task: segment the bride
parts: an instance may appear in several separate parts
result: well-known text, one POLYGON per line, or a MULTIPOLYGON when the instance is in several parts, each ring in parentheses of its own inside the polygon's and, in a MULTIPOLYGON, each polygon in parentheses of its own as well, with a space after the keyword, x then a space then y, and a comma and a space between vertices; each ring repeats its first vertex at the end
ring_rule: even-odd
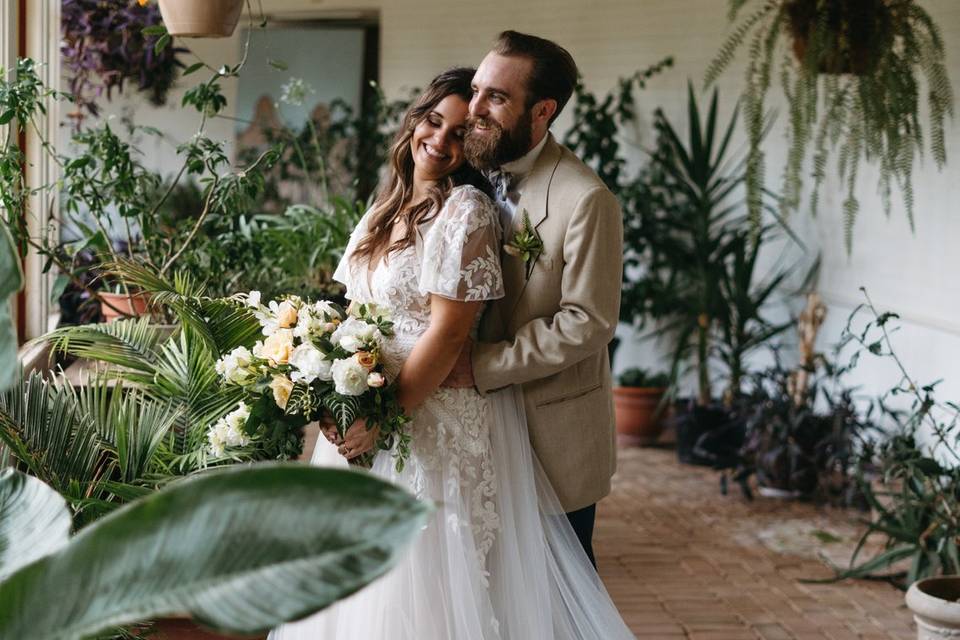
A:
MULTIPOLYGON (((346 285, 348 299, 389 308, 395 330, 381 354, 387 372, 398 379, 400 403, 411 417, 412 452, 403 472, 396 472, 391 452, 378 452, 371 471, 437 505, 428 524, 395 569, 359 592, 312 617, 274 629, 269 640, 612 640, 632 638, 574 533, 531 448, 519 387, 482 396, 473 389, 441 388, 477 323, 485 302, 504 296, 500 266, 501 230, 497 211, 483 177, 465 162, 463 144, 474 70, 462 68, 439 74, 408 112, 391 151, 389 172, 375 202, 356 227, 334 278, 346 285)), ((349 459, 370 448, 377 437, 359 422, 350 429, 338 451, 349 459)), ((321 438, 313 457, 313 464, 343 463, 334 447, 321 438)))

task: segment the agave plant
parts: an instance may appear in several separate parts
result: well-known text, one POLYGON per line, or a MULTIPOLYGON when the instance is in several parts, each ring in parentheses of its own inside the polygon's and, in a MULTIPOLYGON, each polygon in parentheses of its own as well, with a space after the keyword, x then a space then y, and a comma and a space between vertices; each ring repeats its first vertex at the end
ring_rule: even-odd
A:
POLYGON ((924 153, 926 142, 939 169, 946 163, 944 121, 953 114, 953 93, 944 62, 944 47, 939 27, 915 0, 729 0, 729 20, 737 23, 706 72, 706 84, 710 84, 734 61, 737 50, 746 45, 749 57, 743 96, 744 120, 750 144, 746 178, 750 216, 756 226, 760 226, 765 159, 762 147, 766 98, 777 71, 789 106, 787 165, 784 172, 781 207, 784 214, 799 207, 804 168, 812 145, 813 183, 811 210, 816 213, 820 187, 827 175, 829 154, 836 151, 838 173, 847 190, 843 204, 846 250, 852 249, 854 223, 859 210, 856 188, 861 162, 875 163, 880 170, 879 192, 889 215, 893 183, 899 187, 912 229, 914 223, 913 166, 924 153), (923 123, 919 110, 923 96, 927 99, 929 123, 923 123))

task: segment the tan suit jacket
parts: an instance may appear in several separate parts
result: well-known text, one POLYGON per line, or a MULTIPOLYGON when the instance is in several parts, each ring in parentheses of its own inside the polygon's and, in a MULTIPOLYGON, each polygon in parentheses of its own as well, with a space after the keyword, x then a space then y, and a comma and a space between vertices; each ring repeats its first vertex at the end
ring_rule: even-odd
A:
POLYGON ((522 212, 526 210, 545 247, 527 279, 523 260, 505 253, 501 255, 506 296, 490 305, 481 322, 479 340, 473 348, 473 372, 478 389, 483 393, 510 385, 522 385, 532 445, 567 513, 595 503, 608 494, 616 463, 611 374, 607 348, 618 322, 621 284, 623 228, 619 202, 590 168, 550 136, 522 188, 513 229, 503 230, 506 242, 522 224, 522 212))

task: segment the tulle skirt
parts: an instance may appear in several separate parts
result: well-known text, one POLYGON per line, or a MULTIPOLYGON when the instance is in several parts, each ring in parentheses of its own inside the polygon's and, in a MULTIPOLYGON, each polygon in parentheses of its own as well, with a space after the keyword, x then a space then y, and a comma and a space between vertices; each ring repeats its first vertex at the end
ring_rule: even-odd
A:
MULTIPOLYGON (((279 627, 270 633, 269 640, 615 640, 634 638, 617 611, 575 535, 530 446, 520 388, 511 388, 482 396, 472 390, 442 389, 413 415, 414 454, 404 471, 397 473, 390 452, 379 453, 370 471, 437 505, 425 529, 394 569, 361 591, 306 619, 279 627)), ((345 466, 335 447, 320 438, 311 464, 345 466)))

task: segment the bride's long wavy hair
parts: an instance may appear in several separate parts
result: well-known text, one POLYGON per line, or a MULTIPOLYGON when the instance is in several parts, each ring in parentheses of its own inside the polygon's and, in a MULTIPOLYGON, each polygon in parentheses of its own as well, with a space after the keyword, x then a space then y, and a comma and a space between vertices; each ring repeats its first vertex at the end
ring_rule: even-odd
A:
POLYGON ((405 114, 401 128, 391 146, 388 169, 374 202, 368 224, 369 231, 359 242, 352 255, 352 260, 372 258, 379 255, 406 248, 414 243, 419 225, 429 221, 438 213, 454 187, 465 184, 471 184, 490 194, 490 188, 484 177, 466 161, 455 171, 435 183, 428 191, 426 199, 404 210, 413 195, 414 161, 410 143, 417 125, 447 96, 456 95, 469 102, 472 97, 471 83, 475 70, 471 68, 453 68, 438 75, 405 114), (391 234, 392 226, 399 222, 405 223, 405 235, 384 250, 391 234))

